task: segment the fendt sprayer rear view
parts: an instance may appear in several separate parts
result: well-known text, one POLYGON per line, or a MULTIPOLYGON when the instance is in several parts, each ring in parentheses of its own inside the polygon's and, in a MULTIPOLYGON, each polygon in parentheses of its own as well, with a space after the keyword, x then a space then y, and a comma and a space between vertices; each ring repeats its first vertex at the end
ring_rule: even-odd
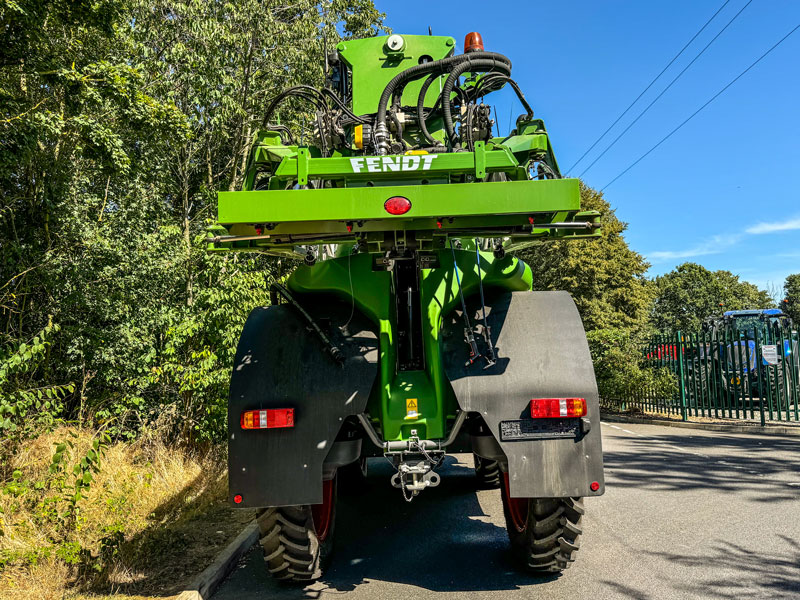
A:
POLYGON ((368 457, 386 457, 396 470, 389 483, 409 501, 430 487, 445 485, 437 471, 448 451, 474 454, 477 485, 500 487, 512 552, 522 567, 535 572, 555 572, 568 568, 578 550, 584 497, 601 495, 604 490, 598 396, 592 363, 580 317, 568 293, 531 291, 531 269, 512 252, 538 243, 599 236, 599 213, 580 210, 579 181, 561 177, 546 131, 511 77, 511 62, 503 55, 485 51, 479 34, 470 33, 460 56, 451 37, 398 35, 340 42, 326 61, 326 88, 298 85, 281 92, 267 105, 263 130, 256 134, 242 191, 220 193, 218 223, 208 235, 213 251, 256 251, 299 259, 293 274, 272 285, 273 305, 253 310, 244 326, 233 368, 228 412, 230 500, 237 506, 257 509, 267 569, 278 579, 306 581, 319 578, 331 554, 338 489, 364 475, 368 457), (483 98, 507 85, 515 92, 526 111, 506 137, 494 137, 491 110, 483 98), (308 103, 316 113, 313 133, 298 140, 278 118, 282 104, 291 97, 308 103))

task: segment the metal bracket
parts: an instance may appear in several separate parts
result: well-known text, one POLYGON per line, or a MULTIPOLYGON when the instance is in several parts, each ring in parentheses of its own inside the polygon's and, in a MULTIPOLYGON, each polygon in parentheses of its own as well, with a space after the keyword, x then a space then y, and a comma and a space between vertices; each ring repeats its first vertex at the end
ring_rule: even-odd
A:
POLYGON ((306 186, 308 183, 308 178, 310 154, 308 148, 302 147, 298 149, 296 161, 297 163, 297 180, 299 186, 306 186))
MULTIPOLYGON (((364 430, 372 443, 379 448, 385 451, 399 450, 407 447, 408 441, 384 441, 380 439, 371 422, 369 415, 366 413, 359 413, 357 417, 364 430)), ((463 411, 458 411, 452 428, 449 435, 444 441, 436 442, 429 440, 421 440, 420 442, 426 448, 442 449, 452 444, 458 435, 467 417, 467 412, 463 411)))
POLYGON ((478 179, 484 179, 486 176, 486 163, 485 142, 481 141, 477 141, 474 145, 474 155, 475 177, 478 179))

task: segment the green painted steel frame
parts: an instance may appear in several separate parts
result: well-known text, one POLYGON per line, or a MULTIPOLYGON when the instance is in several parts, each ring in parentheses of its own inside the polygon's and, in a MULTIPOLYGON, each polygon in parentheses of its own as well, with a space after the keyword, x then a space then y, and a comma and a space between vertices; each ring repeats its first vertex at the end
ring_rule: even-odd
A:
MULTIPOLYGON (((331 294, 353 305, 375 323, 380 335, 380 375, 367 405, 386 440, 408 439, 413 428, 421 438, 440 439, 446 436, 447 423, 458 407, 444 370, 439 338, 443 318, 460 304, 457 271, 465 297, 476 293, 481 280, 485 287, 514 291, 531 289, 531 269, 510 254, 498 259, 492 253, 476 252, 475 237, 503 238, 507 251, 552 239, 599 237, 599 213, 580 210, 580 187, 577 179, 561 179, 546 129, 540 119, 519 120, 510 136, 475 142, 473 150, 430 154, 416 151, 388 156, 365 156, 355 145, 352 125, 345 132, 346 142, 323 157, 319 148, 283 144, 278 131, 258 131, 253 140, 242 191, 219 193, 218 224, 209 230, 209 251, 254 251, 299 257, 295 245, 340 244, 337 256, 310 266, 300 265, 286 281, 301 301, 306 294, 331 294), (419 269, 425 370, 399 371, 396 353, 396 296, 391 272, 373 269, 374 253, 390 250, 391 246, 410 247, 436 254, 436 267, 419 269), (389 215, 383 203, 393 195, 409 198, 412 207, 405 215, 389 215), (546 164, 553 179, 532 180, 529 170, 534 161, 546 164), (407 415, 406 400, 417 399, 418 415, 407 415), (563 226, 577 220, 591 224, 585 230, 563 226), (463 247, 453 254, 448 245, 456 237, 463 247), (361 252, 351 252, 357 242, 361 252)), ((388 36, 342 42, 336 46, 352 86, 352 110, 358 115, 373 114, 386 84, 401 71, 428 59, 437 60, 452 55, 456 44, 452 37, 403 36, 405 44, 398 52, 388 49, 388 36)), ((415 106, 424 79, 416 79, 404 88, 401 106, 415 106)), ((431 85, 423 105, 431 109, 440 94, 444 75, 431 85)), ((446 143, 441 118, 434 117, 427 123, 432 137, 446 143)), ((412 125, 404 130, 404 140, 425 145, 412 125)))
MULTIPOLYGON (((420 305, 423 314, 422 329, 426 366, 424 371, 398 371, 396 351, 393 335, 397 325, 391 274, 386 271, 374 271, 370 254, 360 253, 327 260, 310 267, 299 266, 288 280, 289 287, 298 294, 332 294, 347 302, 351 302, 376 324, 379 333, 380 353, 380 379, 369 400, 368 409, 380 427, 385 440, 409 439, 413 428, 423 439, 440 439, 446 436, 447 419, 455 415, 457 404, 444 370, 439 337, 443 317, 460 304, 452 250, 437 251, 438 268, 421 269, 420 305), (416 398, 418 405, 418 416, 407 419, 406 400, 416 398)), ((480 252, 481 278, 486 289, 494 287, 512 291, 531 289, 531 270, 525 263, 509 255, 499 261, 490 253, 480 252)), ((454 251, 464 294, 468 296, 478 291, 479 277, 474 241, 462 240, 462 249, 454 251)), ((464 345, 465 361, 468 347, 464 345)))
MULTIPOLYGON (((579 182, 575 179, 554 180, 497 182, 433 185, 380 186, 354 189, 346 188, 330 188, 315 190, 301 190, 220 192, 218 221, 223 225, 269 223, 280 225, 308 223, 318 228, 323 221, 339 222, 343 232, 345 222, 364 220, 380 220, 388 230, 405 229, 417 219, 495 215, 500 218, 539 213, 576 212, 580 210, 579 182), (411 201, 411 208, 405 215, 391 216, 384 209, 384 202, 392 196, 403 196, 411 201)), ((508 218, 509 224, 517 223, 519 219, 508 218)), ((314 233, 313 229, 304 233, 314 233)))
MULTIPOLYGON (((424 56, 436 61, 452 55, 455 48, 455 39, 448 36, 407 35, 403 34, 404 46, 400 52, 392 52, 385 46, 389 36, 381 36, 340 42, 336 47, 339 57, 352 68, 353 110, 356 114, 370 113, 375 111, 382 92, 391 79, 400 72, 418 64, 424 56)), ((423 81, 419 80, 407 84, 403 94, 403 104, 415 106, 423 81)), ((426 97, 426 106, 432 106, 439 94, 441 88, 433 84, 426 97)))

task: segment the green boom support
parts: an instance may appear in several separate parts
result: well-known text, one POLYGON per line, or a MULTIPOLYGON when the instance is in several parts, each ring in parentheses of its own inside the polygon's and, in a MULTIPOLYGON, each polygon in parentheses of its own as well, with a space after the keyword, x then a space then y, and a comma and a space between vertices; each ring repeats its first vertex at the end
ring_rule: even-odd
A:
POLYGON ((427 36, 394 36, 341 42, 329 81, 333 94, 321 94, 317 106, 314 144, 297 144, 286 127, 269 125, 255 135, 242 191, 219 193, 218 223, 209 230, 208 247, 214 252, 257 251, 305 260, 288 279, 287 286, 298 299, 326 293, 354 306, 374 323, 379 333, 379 378, 366 405, 384 440, 408 440, 412 435, 433 440, 445 438, 458 406, 444 368, 440 335, 443 317, 460 307, 461 299, 485 290, 531 290, 531 269, 511 254, 515 249, 555 240, 599 237, 599 214, 580 210, 579 180, 561 178, 543 122, 526 112, 507 137, 496 137, 477 90, 493 91, 507 83, 493 66, 462 73, 463 84, 447 98, 442 92, 448 73, 435 71, 407 82, 389 101, 386 133, 376 112, 383 92, 402 72, 443 59, 453 60, 454 38, 427 36), (418 323, 399 309, 397 263, 409 260, 416 264, 414 292, 421 316, 418 323), (409 362, 398 355, 398 339, 404 335, 418 338, 423 358, 409 362), (445 130, 442 103, 453 103, 459 133, 455 138, 445 130), (407 204, 403 214, 389 214, 384 203, 398 197, 407 204), (426 139, 420 121, 424 122, 431 139, 426 139))

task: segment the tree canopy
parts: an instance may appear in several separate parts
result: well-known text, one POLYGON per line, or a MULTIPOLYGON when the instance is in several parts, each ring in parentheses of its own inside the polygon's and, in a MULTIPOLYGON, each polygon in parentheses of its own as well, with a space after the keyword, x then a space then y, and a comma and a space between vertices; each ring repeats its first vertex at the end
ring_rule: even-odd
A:
POLYGON ((800 273, 787 276, 784 286, 784 300, 782 308, 792 319, 796 327, 800 327, 800 273))
POLYGON ((711 316, 720 316, 724 311, 775 307, 775 303, 767 291, 761 290, 749 282, 741 281, 738 276, 726 270, 711 271, 695 263, 688 262, 680 265, 671 272, 655 278, 655 297, 652 307, 651 319, 655 327, 661 331, 679 330, 690 331, 698 329, 704 318, 711 316))
MULTIPOLYGON (((0 364, 17 356, 34 363, 24 371, 7 369, 0 387, 24 389, 46 383, 74 386, 74 393, 58 395, 58 405, 69 418, 93 417, 114 432, 135 431, 138 423, 155 418, 166 420, 190 438, 221 435, 229 374, 239 330, 251 307, 267 303, 267 280, 286 268, 278 260, 258 255, 230 256, 207 255, 199 239, 216 209, 216 190, 239 187, 245 158, 265 104, 279 90, 295 83, 322 83, 323 48, 346 38, 376 35, 384 19, 370 0, 295 1, 291 2, 170 0, 0 0, 0 263, 0 364)), ((28 409, 0 398, 0 426, 26 422, 28 409)), ((288 107, 280 117, 288 125, 303 122, 301 107, 288 107)))
POLYGON ((565 290, 572 293, 587 330, 615 328, 637 328, 645 325, 651 300, 650 283, 645 274, 649 266, 644 257, 630 248, 623 235, 628 225, 616 217, 615 212, 599 192, 587 186, 581 185, 581 205, 584 210, 596 210, 601 213, 602 235, 598 240, 562 241, 532 247, 519 254, 531 267, 533 274, 533 288, 544 290, 565 290))

